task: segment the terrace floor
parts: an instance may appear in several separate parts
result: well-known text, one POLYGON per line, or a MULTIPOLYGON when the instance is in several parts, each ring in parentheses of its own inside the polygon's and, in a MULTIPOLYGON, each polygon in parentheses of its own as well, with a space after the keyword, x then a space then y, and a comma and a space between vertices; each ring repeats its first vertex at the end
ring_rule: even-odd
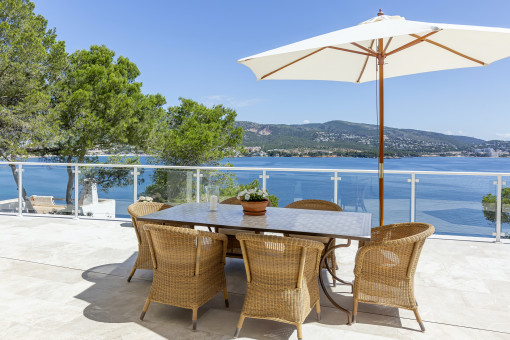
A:
MULTIPOLYGON (((243 302, 246 282, 243 261, 228 259, 226 268, 231 308, 225 309, 222 293, 198 310, 198 331, 191 331, 191 311, 170 306, 152 303, 143 322, 138 319, 151 285, 152 271, 138 270, 130 284, 126 279, 136 257, 137 246, 134 232, 129 222, 5 216, 0 219, 0 338, 8 339, 232 339, 243 302)), ((427 332, 421 333, 411 311, 361 304, 357 324, 347 326, 345 315, 331 306, 326 298, 322 296, 322 320, 317 322, 313 311, 303 326, 304 339, 338 339, 345 336, 354 339, 510 339, 510 244, 498 244, 481 242, 429 239, 425 245, 416 276, 416 293, 420 310, 427 332)), ((247 319, 241 332, 241 339, 297 339, 294 326, 265 320, 247 319)), ((337 252, 343 277, 351 279, 356 246, 355 245, 337 252)), ((332 291, 341 305, 352 308, 352 296, 346 286, 339 286, 332 291)))

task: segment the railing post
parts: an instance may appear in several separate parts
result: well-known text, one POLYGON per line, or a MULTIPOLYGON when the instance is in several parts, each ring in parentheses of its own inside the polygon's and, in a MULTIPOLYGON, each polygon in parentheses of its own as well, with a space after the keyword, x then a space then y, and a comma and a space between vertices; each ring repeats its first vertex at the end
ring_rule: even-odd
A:
POLYGON ((73 170, 74 174, 74 219, 79 219, 79 170, 79 166, 75 165, 73 170))
POLYGON ((263 174, 258 176, 260 177, 259 178, 263 179, 262 180, 262 186, 264 190, 267 190, 267 184, 266 179, 270 178, 269 177, 266 173, 266 170, 263 170, 263 174))
POLYGON ((499 175, 497 176, 497 180, 495 183, 497 186, 497 192, 496 211, 496 242, 500 242, 501 236, 501 223, 502 201, 502 177, 503 176, 499 175))
POLYGON ((133 176, 133 190, 134 188, 133 195, 133 202, 136 203, 138 199, 137 195, 138 187, 138 175, 140 175, 140 173, 138 171, 138 167, 134 166, 136 167, 133 167, 133 171, 131 173, 133 176))
POLYGON ((196 175, 197 179, 196 184, 197 182, 196 191, 196 202, 199 203, 200 201, 200 179, 201 175, 200 173, 200 169, 196 169, 196 175))
POLYGON ((334 203, 337 204, 338 204, 338 180, 341 180, 341 177, 338 177, 338 173, 336 170, 334 173, 334 177, 330 177, 332 178, 330 179, 334 181, 334 203))
POLYGON ((416 197, 416 183, 418 183, 420 179, 416 179, 416 175, 415 173, 411 173, 411 179, 406 180, 411 183, 411 193, 410 212, 410 222, 415 222, 415 217, 416 207, 415 203, 416 197))
POLYGON ((22 173, 23 171, 21 163, 18 163, 18 174, 17 172, 18 178, 18 216, 21 217, 23 216, 22 212, 23 204, 23 192, 22 173))

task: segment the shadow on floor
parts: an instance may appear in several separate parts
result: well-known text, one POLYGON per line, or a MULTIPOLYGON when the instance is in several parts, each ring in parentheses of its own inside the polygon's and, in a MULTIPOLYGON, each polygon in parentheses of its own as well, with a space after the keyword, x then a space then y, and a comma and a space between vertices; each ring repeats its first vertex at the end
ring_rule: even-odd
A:
MULTIPOLYGON (((198 329, 195 333, 191 329, 191 310, 152 302, 144 320, 140 322, 139 317, 152 282, 152 270, 137 270, 131 282, 127 282, 127 276, 137 256, 136 252, 122 263, 107 264, 91 268, 82 274, 82 278, 94 284, 75 297, 89 303, 82 313, 89 319, 104 323, 135 323, 146 328, 159 335, 168 338, 219 339, 233 335, 243 305, 246 286, 246 281, 243 261, 238 259, 227 259, 226 270, 230 304, 230 308, 225 308, 222 294, 219 294, 199 309, 198 316, 198 329)), ((258 339, 280 339, 285 340, 294 337, 296 328, 292 325, 266 320, 246 319, 240 336, 258 339)), ((357 324, 369 324, 402 328, 398 309, 389 307, 365 304, 360 304, 357 324)), ((346 314, 334 309, 321 291, 322 317, 320 324, 336 326, 346 324, 346 314)), ((337 292, 329 292, 340 305, 352 311, 352 296, 348 287, 337 292)), ((312 311, 304 323, 317 323, 315 311, 312 311)))

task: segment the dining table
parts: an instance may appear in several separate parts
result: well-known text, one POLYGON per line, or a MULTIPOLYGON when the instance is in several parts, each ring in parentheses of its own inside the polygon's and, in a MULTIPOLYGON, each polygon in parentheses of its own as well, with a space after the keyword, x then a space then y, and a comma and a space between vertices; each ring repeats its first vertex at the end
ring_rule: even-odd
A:
MULTIPOLYGON (((325 267, 332 277, 332 279, 352 286, 351 282, 345 281, 333 274, 327 260, 329 254, 339 248, 350 246, 352 240, 363 242, 370 241, 371 233, 371 223, 372 217, 370 213, 362 212, 329 211, 317 210, 267 207, 264 215, 257 216, 245 215, 240 205, 219 204, 215 210, 211 210, 208 203, 191 202, 179 205, 147 215, 138 218, 138 220, 148 222, 170 224, 177 226, 203 226, 211 228, 224 228, 242 231, 263 232, 315 236, 326 237, 330 239, 321 258, 321 268, 325 267), (345 239, 346 243, 335 245, 334 239, 345 239)), ((349 311, 338 304, 327 290, 323 276, 320 272, 319 280, 325 295, 335 307, 347 314, 347 324, 351 325, 351 315, 349 311)))

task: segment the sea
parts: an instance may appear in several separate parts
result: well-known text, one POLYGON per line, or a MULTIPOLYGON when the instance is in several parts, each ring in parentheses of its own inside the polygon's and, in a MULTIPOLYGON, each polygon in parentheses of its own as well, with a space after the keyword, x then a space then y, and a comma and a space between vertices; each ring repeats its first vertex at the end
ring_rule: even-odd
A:
MULTIPOLYGON (((491 175, 478 176, 454 174, 415 174, 415 211, 412 215, 411 174, 385 174, 385 224, 410 221, 414 217, 414 221, 430 223, 434 225, 438 234, 465 236, 492 237, 496 229, 494 207, 482 205, 482 198, 488 194, 496 195, 496 184, 497 176, 491 175)), ((229 163, 236 167, 268 168, 266 182, 269 193, 278 197, 280 206, 284 206, 294 201, 302 199, 319 199, 335 201, 335 182, 333 172, 293 171, 271 171, 270 168, 313 169, 331 169, 338 170, 337 181, 337 201, 345 211, 371 212, 373 226, 378 225, 378 183, 377 174, 344 172, 340 170, 377 170, 377 159, 363 158, 343 158, 253 157, 225 158, 222 163, 229 163)), ((414 171, 438 171, 451 173, 464 172, 497 173, 510 173, 510 158, 433 157, 385 159, 385 170, 414 171)), ((30 159, 41 163, 34 166, 24 166, 23 183, 28 195, 54 196, 57 204, 62 204, 62 199, 65 195, 67 176, 66 167, 47 166, 44 159, 30 159)), ((105 188, 99 187, 99 198, 115 199, 115 218, 128 218, 127 206, 133 202, 134 197, 132 180, 128 185, 105 188)), ((17 198, 17 189, 9 166, 1 165, 0 170, 0 201, 17 198)), ((257 179, 262 182, 262 171, 242 171, 235 170, 227 172, 232 174, 236 183, 245 184, 257 179)), ((153 170, 147 169, 140 176, 137 197, 143 194, 146 187, 152 183, 153 170)), ((503 231, 510 234, 510 224, 502 223, 503 231)), ((503 176, 504 187, 510 186, 510 177, 503 176)), ((208 175, 214 176, 214 172, 202 171, 207 180, 208 175)), ((142 164, 147 164, 147 158, 141 157, 142 164)), ((194 192, 189 194, 191 199, 195 199, 194 192)), ((13 212, 1 208, 1 212, 13 212)), ((504 215, 503 222, 510 220, 504 215)), ((103 162, 106 157, 99 157, 103 162)))

